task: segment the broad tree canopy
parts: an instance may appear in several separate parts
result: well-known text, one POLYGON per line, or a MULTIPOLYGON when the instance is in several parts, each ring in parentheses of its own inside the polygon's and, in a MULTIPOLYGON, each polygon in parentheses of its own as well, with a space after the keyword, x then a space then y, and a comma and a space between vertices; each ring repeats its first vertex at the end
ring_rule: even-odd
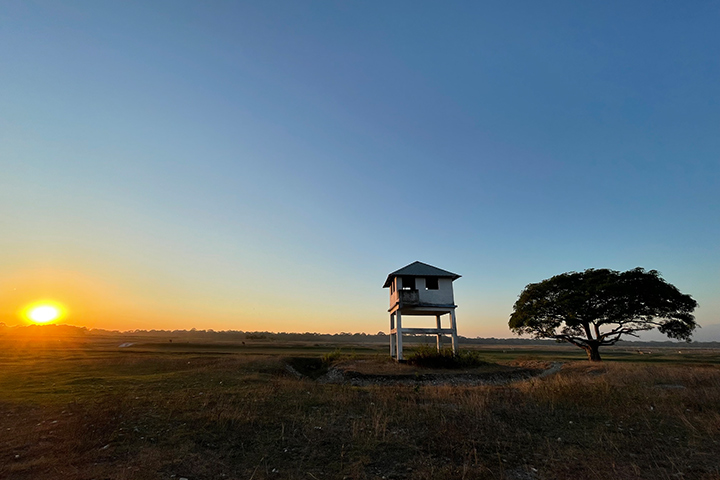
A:
POLYGON ((692 314, 698 303, 689 295, 683 294, 674 286, 666 282, 656 270, 646 271, 640 267, 623 272, 606 269, 589 269, 582 272, 569 272, 526 286, 516 302, 509 323, 510 330, 518 334, 529 334, 537 338, 553 338, 559 341, 566 341, 586 350, 590 360, 600 360, 598 348, 604 345, 613 345, 625 335, 637 336, 636 332, 657 328, 669 337, 688 341, 697 324, 692 314))

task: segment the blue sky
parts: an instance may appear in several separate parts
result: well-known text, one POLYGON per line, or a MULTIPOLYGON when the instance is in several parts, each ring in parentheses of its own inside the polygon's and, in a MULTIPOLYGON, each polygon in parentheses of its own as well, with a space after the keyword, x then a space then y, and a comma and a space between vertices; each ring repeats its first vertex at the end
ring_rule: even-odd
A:
POLYGON ((508 336, 507 319, 523 286, 572 269, 644 267, 661 271, 665 279, 698 299, 700 325, 720 324, 720 53, 719 2, 286 2, 142 2, 5 2, 0 8, 0 283, 5 300, 0 320, 10 324, 21 303, 42 295, 67 303, 70 323, 110 328, 198 328, 291 331, 387 331, 387 291, 380 288, 388 273, 417 259, 463 275, 455 284, 461 335, 508 336))

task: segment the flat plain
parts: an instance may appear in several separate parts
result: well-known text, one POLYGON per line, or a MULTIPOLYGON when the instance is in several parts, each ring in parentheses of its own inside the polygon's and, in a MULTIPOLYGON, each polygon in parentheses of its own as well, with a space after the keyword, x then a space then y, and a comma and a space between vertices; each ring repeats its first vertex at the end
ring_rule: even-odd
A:
POLYGON ((114 336, 86 338, 0 338, 0 478, 15 479, 391 479, 720 479, 720 350, 685 347, 607 349, 601 364, 587 362, 582 351, 563 347, 500 345, 473 347, 487 364, 471 369, 447 371, 395 364, 379 344, 337 345, 313 342, 177 342, 114 336), (454 377, 475 379, 471 383, 453 381, 454 377))

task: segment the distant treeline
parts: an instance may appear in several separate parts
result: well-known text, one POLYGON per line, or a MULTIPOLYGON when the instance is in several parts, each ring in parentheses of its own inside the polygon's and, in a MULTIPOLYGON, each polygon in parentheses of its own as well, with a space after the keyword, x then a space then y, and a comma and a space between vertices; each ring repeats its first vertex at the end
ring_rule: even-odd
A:
MULTIPOLYGON (((365 344, 371 343, 384 344, 388 342, 388 335, 381 331, 375 334, 343 332, 334 334, 329 334, 310 332, 301 333, 256 331, 250 332, 235 330, 216 331, 211 329, 203 330, 192 329, 188 330, 135 330, 123 331, 99 329, 90 329, 68 325, 34 325, 9 327, 0 322, 0 337, 81 337, 85 338, 102 337, 137 337, 165 341, 240 342, 299 342, 365 344)), ((537 346, 563 345, 551 340, 520 338, 495 338, 467 337, 459 336, 460 344, 483 345, 498 345, 537 346)), ((661 342, 621 341, 617 345, 638 346, 675 346, 713 348, 720 348, 720 342, 694 342, 690 343, 666 341, 661 342)), ((435 343, 434 335, 418 335, 408 336, 406 342, 413 343, 435 343)), ((445 337, 445 343, 449 344, 450 339, 445 337)))

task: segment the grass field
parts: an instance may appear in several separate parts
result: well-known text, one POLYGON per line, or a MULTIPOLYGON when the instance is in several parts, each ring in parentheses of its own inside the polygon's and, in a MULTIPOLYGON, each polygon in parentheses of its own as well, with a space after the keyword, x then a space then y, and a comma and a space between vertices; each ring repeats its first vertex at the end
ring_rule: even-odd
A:
POLYGON ((341 355, 332 344, 139 343, 120 348, 116 339, 69 340, 47 339, 0 342, 0 478, 15 479, 343 479, 445 479, 720 479, 720 351, 659 349, 641 354, 632 349, 606 350, 603 364, 589 364, 582 351, 563 348, 526 348, 497 346, 479 349, 488 370, 546 366, 551 362, 564 362, 556 374, 497 384, 467 386, 382 383, 358 387, 343 383, 324 383, 289 373, 287 366, 300 357, 318 360, 327 354, 340 367, 361 360, 367 373, 401 371, 424 375, 424 370, 394 365, 379 346, 344 346, 341 355))

